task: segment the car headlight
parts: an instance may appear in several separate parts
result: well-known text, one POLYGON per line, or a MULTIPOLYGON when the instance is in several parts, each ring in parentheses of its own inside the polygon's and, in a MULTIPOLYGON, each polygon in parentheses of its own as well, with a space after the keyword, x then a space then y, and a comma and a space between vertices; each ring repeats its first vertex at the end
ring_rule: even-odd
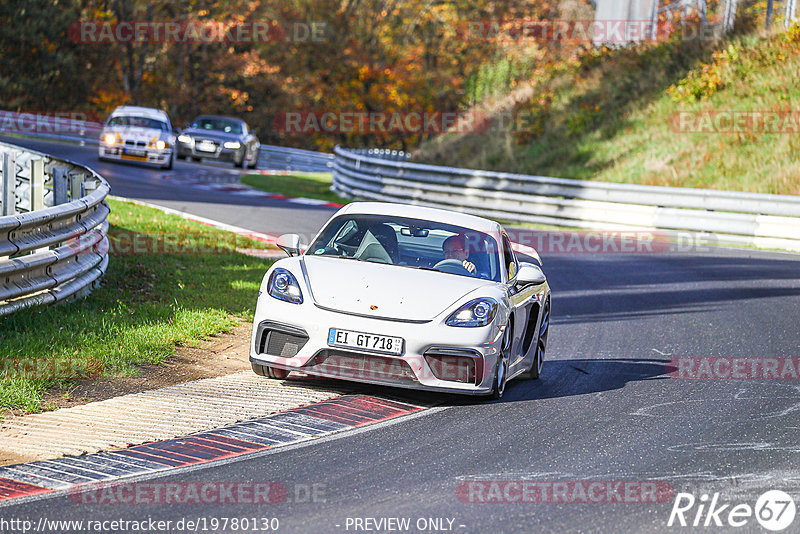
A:
POLYGON ((106 144, 111 145, 115 144, 116 140, 116 136, 112 133, 108 133, 103 136, 103 142, 106 144))
POLYGON ((490 324, 493 320, 497 312, 498 306, 498 302, 491 298, 485 297, 472 300, 465 304, 449 316, 445 323, 449 326, 460 327, 481 327, 490 324))
POLYGON ((223 144, 224 148, 229 149, 236 149, 240 148, 241 144, 237 141, 228 141, 223 144))
POLYGON ((280 268, 276 268, 270 276, 268 284, 268 291, 269 295, 277 299, 297 304, 301 304, 303 300, 302 294, 298 282, 292 273, 285 269, 280 268))
POLYGON ((167 146, 165 141, 160 139, 156 141, 155 145, 158 150, 164 150, 166 147, 167 146))
POLYGON ((177 137, 179 142, 186 144, 193 144, 193 139, 190 135, 182 134, 177 137))

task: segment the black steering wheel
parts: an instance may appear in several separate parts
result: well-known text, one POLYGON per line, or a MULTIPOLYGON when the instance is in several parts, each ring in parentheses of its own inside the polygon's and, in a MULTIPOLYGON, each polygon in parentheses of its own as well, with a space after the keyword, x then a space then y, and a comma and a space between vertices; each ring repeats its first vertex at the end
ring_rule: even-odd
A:
POLYGON ((463 265, 463 261, 456 259, 446 259, 437 263, 433 268, 440 271, 452 274, 467 275, 473 275, 463 265))

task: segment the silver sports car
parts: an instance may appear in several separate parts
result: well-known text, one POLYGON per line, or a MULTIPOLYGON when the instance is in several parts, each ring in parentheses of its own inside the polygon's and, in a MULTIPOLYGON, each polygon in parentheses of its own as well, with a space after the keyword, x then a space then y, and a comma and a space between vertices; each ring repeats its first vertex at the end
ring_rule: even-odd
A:
POLYGON ((259 156, 260 144, 255 134, 243 120, 237 118, 218 116, 200 116, 195 119, 189 127, 183 130, 177 138, 176 156, 180 159, 185 159, 190 156, 195 162, 205 158, 231 162, 238 167, 256 168, 259 156))
POLYGON ((517 377, 538 378, 542 370, 548 335, 551 300, 550 288, 539 265, 518 259, 505 231, 498 223, 474 216, 437 209, 385 203, 352 203, 338 211, 303 252, 298 235, 281 236, 278 244, 291 256, 275 263, 263 277, 253 327, 250 361, 256 374, 283 379, 293 370, 309 375, 427 390, 502 397, 507 381, 517 377))

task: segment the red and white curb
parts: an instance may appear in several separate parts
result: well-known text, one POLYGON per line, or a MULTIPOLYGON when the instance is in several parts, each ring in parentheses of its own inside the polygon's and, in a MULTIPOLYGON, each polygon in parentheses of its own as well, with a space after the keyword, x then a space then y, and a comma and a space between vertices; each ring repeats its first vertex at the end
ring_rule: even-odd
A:
POLYGON ((348 395, 184 437, 140 445, 115 451, 37 461, 0 468, 0 505, 22 498, 72 490, 80 491, 82 485, 89 485, 145 475, 243 456, 384 422, 422 411, 427 407, 366 395, 348 395))

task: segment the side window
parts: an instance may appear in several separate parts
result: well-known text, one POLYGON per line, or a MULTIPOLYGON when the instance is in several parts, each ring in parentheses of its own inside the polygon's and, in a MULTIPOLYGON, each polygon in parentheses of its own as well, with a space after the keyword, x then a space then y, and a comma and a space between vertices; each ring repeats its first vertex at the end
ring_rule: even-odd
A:
POLYGON ((517 260, 511 248, 510 242, 505 233, 502 237, 503 245, 504 267, 507 271, 508 277, 509 280, 513 279, 516 275, 518 268, 517 260))

